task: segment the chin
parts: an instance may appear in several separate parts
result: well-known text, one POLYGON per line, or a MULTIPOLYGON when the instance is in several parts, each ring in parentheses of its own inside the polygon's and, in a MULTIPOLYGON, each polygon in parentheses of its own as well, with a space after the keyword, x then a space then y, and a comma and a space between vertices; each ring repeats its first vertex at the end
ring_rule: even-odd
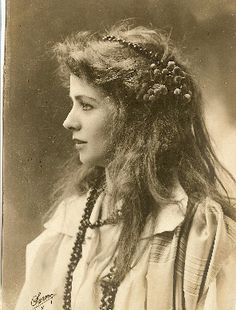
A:
POLYGON ((105 163, 104 163, 105 161, 98 158, 84 158, 80 156, 80 160, 82 164, 86 165, 88 167, 97 167, 95 166, 101 167, 105 167, 105 163))

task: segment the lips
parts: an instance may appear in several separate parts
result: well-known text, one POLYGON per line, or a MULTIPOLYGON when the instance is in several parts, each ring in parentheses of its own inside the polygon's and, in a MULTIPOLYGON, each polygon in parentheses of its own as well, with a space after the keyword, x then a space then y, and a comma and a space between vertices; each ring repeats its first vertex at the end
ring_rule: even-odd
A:
POLYGON ((82 151, 82 150, 87 142, 79 139, 73 138, 73 141, 75 145, 76 150, 81 151, 82 151))
POLYGON ((79 139, 73 138, 74 143, 77 144, 83 144, 87 143, 87 142, 79 139))

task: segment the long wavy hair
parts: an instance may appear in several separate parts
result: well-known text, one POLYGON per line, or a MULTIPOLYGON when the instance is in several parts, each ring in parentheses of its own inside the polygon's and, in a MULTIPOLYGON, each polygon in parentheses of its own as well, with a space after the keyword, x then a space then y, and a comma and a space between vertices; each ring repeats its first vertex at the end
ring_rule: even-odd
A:
MULTIPOLYGON (((117 281, 121 281, 129 271, 139 238, 145 224, 147 216, 154 213, 161 203, 173 202, 173 187, 177 179, 189 197, 194 196, 201 200, 207 196, 212 198, 225 208, 230 207, 230 202, 223 191, 224 187, 218 175, 218 169, 230 174, 219 162, 213 150, 207 130, 204 122, 202 96, 194 79, 180 55, 170 41, 169 37, 159 31, 142 27, 133 27, 126 23, 122 23, 103 34, 87 32, 81 32, 73 34, 62 43, 57 43, 53 49, 59 63, 58 73, 67 87, 71 71, 67 61, 73 59, 76 69, 77 76, 84 75, 92 85, 101 87, 103 91, 113 98, 115 103, 114 108, 113 128, 109 134, 110 144, 113 148, 113 155, 108 166, 109 176, 112 184, 109 197, 110 213, 116 208, 118 200, 123 202, 125 216, 122 220, 122 229, 117 248, 117 281), (139 101, 136 95, 140 86, 140 79, 150 65, 150 60, 117 42, 108 42, 102 40, 103 35, 109 34, 140 45, 150 50, 162 52, 162 60, 173 59, 189 74, 189 81, 192 94, 192 101, 186 105, 176 101, 174 97, 170 95, 164 96, 154 103, 139 101)), ((66 173, 57 188, 56 193, 56 204, 67 197, 74 193, 81 195, 88 191, 96 179, 104 174, 104 167, 88 167, 80 163, 78 157, 74 156, 65 166, 66 173)))

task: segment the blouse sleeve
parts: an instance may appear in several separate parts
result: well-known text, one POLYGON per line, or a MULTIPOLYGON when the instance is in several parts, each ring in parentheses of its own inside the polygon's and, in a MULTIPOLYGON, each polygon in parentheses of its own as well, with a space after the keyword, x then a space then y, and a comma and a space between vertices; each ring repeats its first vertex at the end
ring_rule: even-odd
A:
POLYGON ((223 267, 220 270, 217 275, 210 284, 207 292, 200 301, 197 309, 206 310, 219 310, 223 309, 228 310, 232 310, 236 309, 236 273, 235 269, 236 255, 236 251, 233 252, 224 263, 223 267))
POLYGON ((26 246, 26 271, 25 282, 19 296, 15 310, 33 309, 32 303, 38 296, 42 297, 48 295, 53 295, 53 305, 50 304, 50 309, 61 309, 62 301, 64 280, 71 250, 72 249, 76 230, 78 226, 83 208, 82 208, 80 199, 74 197, 61 203, 53 216, 45 225, 45 230, 35 239, 26 246))
POLYGON ((189 301, 193 301, 198 295, 197 310, 235 310, 234 305, 236 301, 236 228, 235 217, 225 213, 223 208, 218 204, 210 199, 207 199, 204 203, 200 204, 194 216, 189 235, 187 247, 187 252, 185 264, 185 291, 191 292, 188 296, 189 301), (193 287, 193 283, 196 283, 194 291, 189 290, 193 287))

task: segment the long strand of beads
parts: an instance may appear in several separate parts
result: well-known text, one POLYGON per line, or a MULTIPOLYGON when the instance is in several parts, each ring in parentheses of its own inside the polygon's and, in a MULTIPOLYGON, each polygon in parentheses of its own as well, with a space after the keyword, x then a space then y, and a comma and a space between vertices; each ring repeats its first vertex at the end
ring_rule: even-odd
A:
POLYGON ((88 220, 88 227, 92 229, 94 229, 94 228, 109 224, 112 225, 117 224, 119 220, 123 217, 122 207, 118 207, 117 210, 114 211, 109 218, 105 219, 99 219, 93 223, 90 222, 90 220, 88 220))
MULTIPOLYGON (((71 310, 71 295, 72 287, 73 273, 76 267, 82 256, 82 245, 85 239, 85 235, 88 227, 92 229, 99 227, 106 224, 113 224, 117 223, 118 219, 122 217, 122 208, 118 208, 113 214, 110 218, 103 220, 98 220, 94 223, 90 223, 90 217, 96 201, 103 188, 99 191, 95 186, 90 192, 90 194, 87 200, 83 215, 80 224, 76 237, 71 256, 65 281, 64 292, 63 301, 64 299, 63 308, 65 310, 71 310)), ((114 306, 115 297, 118 289, 118 284, 114 283, 111 281, 114 277, 115 266, 113 266, 108 274, 104 278, 101 284, 102 295, 103 295, 99 309, 106 310, 112 310, 114 306)))
POLYGON ((86 203, 86 206, 81 220, 80 223, 79 229, 77 233, 75 242, 72 250, 73 250, 70 258, 70 262, 68 266, 68 269, 65 281, 64 292, 63 301, 64 299, 63 308, 65 310, 71 310, 71 295, 72 285, 73 273, 76 267, 82 256, 82 245, 85 239, 86 230, 87 230, 89 222, 89 219, 96 201, 100 193, 97 189, 96 187, 91 190, 91 191, 86 203))
POLYGON ((114 307, 115 298, 116 296, 119 285, 120 284, 114 281, 115 269, 117 269, 113 265, 110 269, 109 273, 104 277, 101 283, 102 296, 101 301, 99 308, 99 310, 112 310, 114 307))

